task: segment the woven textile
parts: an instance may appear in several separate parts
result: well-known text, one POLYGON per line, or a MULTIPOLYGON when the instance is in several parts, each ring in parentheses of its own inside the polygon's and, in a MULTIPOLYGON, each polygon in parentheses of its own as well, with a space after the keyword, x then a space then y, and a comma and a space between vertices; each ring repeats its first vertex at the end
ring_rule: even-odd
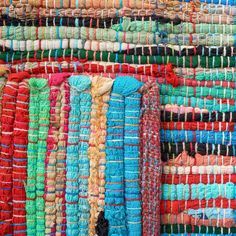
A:
POLYGON ((0 236, 26 235, 49 236, 69 235, 74 236, 159 236, 236 235, 236 175, 235 170, 236 142, 235 129, 236 115, 235 96, 236 56, 236 0, 230 0, 85 0, 1 0, 0 5, 0 189, 0 236))
POLYGON ((159 180, 161 179, 160 164, 160 149, 158 148, 160 140, 159 134, 160 126, 159 117, 160 115, 159 104, 160 106, 158 85, 154 82, 148 82, 140 88, 143 95, 142 100, 142 107, 141 128, 140 132, 141 136, 141 147, 140 151, 141 155, 141 163, 140 163, 142 170, 141 182, 142 194, 142 223, 143 227, 142 231, 142 235, 159 235, 160 207, 159 203, 160 195, 160 188, 161 184, 159 180))

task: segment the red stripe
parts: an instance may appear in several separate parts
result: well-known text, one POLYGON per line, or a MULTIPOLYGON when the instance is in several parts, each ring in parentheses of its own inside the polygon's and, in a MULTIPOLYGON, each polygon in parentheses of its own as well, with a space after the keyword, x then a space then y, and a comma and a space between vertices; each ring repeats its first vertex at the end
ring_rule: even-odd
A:
POLYGON ((235 123, 231 122, 162 122, 161 125, 163 129, 168 130, 191 130, 195 131, 198 130, 217 131, 229 131, 233 132, 235 123))
POLYGON ((206 184, 211 184, 216 183, 221 184, 231 182, 236 183, 236 174, 223 174, 225 175, 218 174, 214 175, 202 174, 194 174, 182 175, 162 174, 162 183, 165 184, 197 184, 201 183, 206 184))
POLYGON ((236 200, 231 200, 223 198, 216 198, 218 199, 204 200, 173 200, 175 201, 167 200, 162 200, 160 206, 161 215, 162 214, 166 214, 170 213, 177 214, 185 210, 190 208, 194 209, 210 207, 215 208, 215 207, 222 208, 230 208, 236 210, 236 200))

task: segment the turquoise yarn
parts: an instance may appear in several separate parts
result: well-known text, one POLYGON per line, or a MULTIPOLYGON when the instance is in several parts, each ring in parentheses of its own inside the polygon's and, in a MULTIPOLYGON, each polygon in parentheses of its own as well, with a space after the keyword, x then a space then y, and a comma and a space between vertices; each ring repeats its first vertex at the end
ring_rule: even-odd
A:
POLYGON ((106 153, 107 163, 106 161, 105 210, 105 217, 109 222, 109 235, 141 235, 141 204, 140 200, 135 200, 141 198, 139 183, 134 181, 133 183, 130 181, 139 179, 139 150, 138 146, 139 142, 138 133, 138 128, 140 112, 140 103, 141 95, 136 92, 143 84, 132 77, 124 76, 126 77, 117 77, 113 85, 107 116, 107 126, 106 153), (128 197, 129 202, 125 201, 128 197))
POLYGON ((165 200, 172 200, 170 201, 177 200, 206 200, 215 199, 221 197, 227 199, 235 199, 236 197, 235 193, 236 191, 236 187, 233 182, 229 182, 225 184, 201 184, 203 183, 197 184, 176 184, 178 185, 164 184, 162 186, 162 199, 165 200))
POLYGON ((91 109, 91 95, 89 95, 87 90, 90 88, 91 81, 88 76, 71 76, 68 80, 71 88, 70 91, 70 100, 71 108, 69 116, 69 130, 68 134, 67 157, 66 164, 67 168, 67 172, 66 177, 67 177, 66 186, 66 204, 67 224, 67 228, 66 233, 71 236, 78 235, 86 235, 88 230, 88 224, 87 219, 89 219, 88 212, 89 214, 89 205, 87 200, 81 200, 80 195, 87 195, 87 180, 82 180, 78 177, 89 174, 89 163, 87 154, 87 150, 88 146, 80 143, 81 139, 85 134, 87 138, 88 131, 86 127, 86 129, 80 128, 84 123, 80 122, 84 119, 89 119, 89 117, 86 113, 91 109))
POLYGON ((162 128, 160 132, 161 136, 161 142, 185 142, 183 141, 190 142, 208 143, 213 144, 219 144, 228 145, 226 144, 236 145, 236 131, 231 132, 227 131, 223 132, 222 131, 216 132, 212 131, 208 131, 202 130, 204 131, 196 130, 198 131, 178 130, 164 130, 162 128))
MULTIPOLYGON (((90 175, 90 162, 88 156, 89 141, 90 133, 91 105, 92 107, 92 97, 89 90, 81 93, 80 96, 80 125, 79 130, 80 128, 79 141, 79 176, 78 174, 79 187, 79 236, 88 236, 88 228, 90 216, 90 205, 88 201, 88 179, 90 175)), ((85 76, 78 76, 78 82, 83 81, 90 89, 91 81, 89 77, 85 76)))
POLYGON ((188 214, 193 216, 198 215, 202 213, 204 213, 207 217, 209 219, 236 219, 236 211, 230 208, 202 208, 200 209, 190 209, 188 210, 188 214))
POLYGON ((124 167, 124 162, 123 158, 124 154, 123 146, 124 126, 124 106, 125 108, 124 98, 116 92, 116 80, 115 80, 111 94, 109 104, 109 108, 107 114, 107 127, 106 150, 106 162, 105 177, 106 181, 105 188, 105 208, 104 206, 105 213, 105 217, 109 222, 109 235, 127 235, 127 230, 125 222, 125 212, 124 189, 124 175, 123 171, 124 167))
MULTIPOLYGON (((125 199, 127 227, 128 231, 128 235, 141 235, 141 208, 142 210, 140 198, 141 199, 140 181, 139 166, 139 129, 140 107, 141 93, 135 92, 129 95, 126 90, 129 88, 122 77, 119 77, 115 79, 124 83, 127 87, 124 91, 128 94, 125 98, 125 125, 124 148, 124 164, 125 186, 125 199)), ((143 84, 136 80, 136 89, 140 88, 143 84)), ((132 79, 133 78, 125 77, 126 80, 129 84, 132 79)))
POLYGON ((198 107, 201 109, 207 109, 210 111, 214 111, 227 112, 231 111, 232 112, 236 111, 236 107, 233 105, 223 103, 219 103, 221 102, 216 100, 217 99, 212 100, 204 98, 205 99, 192 97, 174 96, 162 95, 160 98, 161 104, 164 105, 171 104, 175 104, 179 106, 183 106, 190 107, 188 106, 194 107, 198 107))

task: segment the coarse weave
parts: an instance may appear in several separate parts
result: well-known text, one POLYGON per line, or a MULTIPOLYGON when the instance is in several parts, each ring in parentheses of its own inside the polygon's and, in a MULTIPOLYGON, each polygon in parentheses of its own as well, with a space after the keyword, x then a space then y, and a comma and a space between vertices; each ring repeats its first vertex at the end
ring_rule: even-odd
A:
POLYGON ((236 0, 85 0, 1 0, 0 5, 0 190, 0 236, 61 236, 140 236, 197 236, 236 235, 236 174, 235 169, 236 161, 236 107, 235 103, 236 89, 236 0))

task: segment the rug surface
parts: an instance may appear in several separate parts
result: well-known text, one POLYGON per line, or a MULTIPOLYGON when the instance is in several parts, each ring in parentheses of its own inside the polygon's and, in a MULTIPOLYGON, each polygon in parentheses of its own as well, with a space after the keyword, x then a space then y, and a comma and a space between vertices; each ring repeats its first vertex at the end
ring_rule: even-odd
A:
POLYGON ((0 5, 0 236, 60 236, 142 236, 195 236, 236 235, 236 135, 235 131, 236 113, 236 83, 236 0, 37 0, 1 0, 0 5))

